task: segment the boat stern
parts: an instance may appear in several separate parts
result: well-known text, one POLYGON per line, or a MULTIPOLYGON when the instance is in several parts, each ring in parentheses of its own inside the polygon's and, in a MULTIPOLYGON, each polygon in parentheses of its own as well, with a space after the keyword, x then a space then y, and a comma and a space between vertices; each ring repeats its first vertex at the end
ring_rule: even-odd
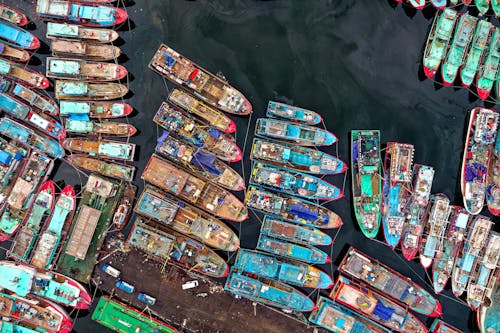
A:
POLYGON ((430 79, 435 76, 435 75, 437 71, 438 70, 430 68, 424 65, 423 68, 424 73, 426 77, 430 79))
POLYGON ((479 95, 480 99, 485 100, 489 97, 491 90, 492 89, 486 89, 477 87, 478 97, 479 95))

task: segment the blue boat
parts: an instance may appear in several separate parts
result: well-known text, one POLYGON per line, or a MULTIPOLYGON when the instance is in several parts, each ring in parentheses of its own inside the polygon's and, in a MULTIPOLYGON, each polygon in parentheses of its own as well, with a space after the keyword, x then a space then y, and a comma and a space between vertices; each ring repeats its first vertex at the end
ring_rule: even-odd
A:
POLYGON ((281 141, 293 143, 305 146, 326 146, 331 145, 338 141, 337 137, 332 133, 326 130, 311 126, 274 119, 268 118, 258 118, 255 127, 255 135, 263 137, 266 137, 281 141))
POLYGON ((288 261, 266 254, 257 251, 244 249, 239 249, 235 261, 234 268, 245 272, 252 273, 261 277, 266 278, 301 287, 324 289, 328 289, 332 286, 333 282, 332 278, 326 273, 314 266, 292 261, 288 261))
POLYGON ((268 103, 266 115, 268 117, 274 117, 283 118, 288 120, 300 122, 304 123, 308 125, 314 125, 318 124, 322 121, 322 117, 317 113, 313 111, 286 104, 273 101, 269 101, 268 103))
POLYGON ((256 249, 260 250, 289 259, 302 261, 311 264, 323 264, 331 262, 331 258, 324 252, 313 247, 308 247, 295 244, 272 238, 261 234, 258 241, 256 249))
POLYGON ((6 44, 17 48, 26 49, 37 49, 40 45, 40 40, 31 33, 26 30, 4 20, 0 20, 0 41, 6 44))
POLYGON ((306 312, 314 310, 315 306, 314 302, 308 297, 294 288, 280 282, 263 278, 257 278, 251 277, 235 269, 231 269, 230 275, 228 277, 224 289, 229 292, 236 295, 271 306, 297 311, 306 312))
POLYGON ((332 239, 329 235, 311 226, 306 226, 289 223, 266 215, 262 223, 261 233, 267 236, 308 246, 327 246, 332 244, 332 239))

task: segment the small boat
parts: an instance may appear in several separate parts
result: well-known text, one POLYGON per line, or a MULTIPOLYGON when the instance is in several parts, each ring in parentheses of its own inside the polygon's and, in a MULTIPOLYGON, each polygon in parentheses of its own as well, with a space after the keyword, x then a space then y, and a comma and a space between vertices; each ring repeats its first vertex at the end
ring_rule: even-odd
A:
POLYGON ((486 200, 489 212, 496 216, 500 216, 500 137, 498 134, 496 140, 493 150, 493 155, 491 156, 487 179, 486 200))
POLYGON ((489 10, 490 0, 475 0, 475 5, 480 15, 483 15, 489 10))
POLYGON ((63 147, 67 150, 71 152, 85 153, 93 157, 110 159, 114 160, 133 161, 135 152, 136 145, 128 142, 123 142, 105 139, 97 139, 75 138, 67 138, 62 143, 63 147))
POLYGON ((452 207, 449 198, 445 195, 441 193, 431 196, 430 203, 430 209, 424 229, 424 234, 421 241, 420 250, 420 262, 423 267, 427 269, 431 265, 436 253, 441 253, 443 244, 443 240, 451 211, 452 207))
POLYGON ((312 323, 333 332, 352 333, 390 333, 392 330, 387 329, 362 315, 359 314, 327 298, 320 296, 317 302, 317 309, 312 312, 308 319, 312 323))
POLYGON ((198 209, 180 200, 169 195, 157 188, 150 185, 146 185, 133 210, 138 214, 186 235, 196 240, 214 248, 226 251, 236 251, 240 245, 240 241, 238 237, 225 223, 198 209))
POLYGON ((6 44, 16 48, 33 50, 40 47, 40 42, 38 38, 30 32, 16 25, 6 21, 0 19, 0 41, 6 44))
POLYGON ((204 102, 225 112, 240 115, 249 115, 252 111, 252 106, 247 98, 233 87, 229 85, 224 78, 214 75, 178 53, 166 45, 162 43, 147 67, 176 84, 180 85, 198 97, 204 102))
POLYGON ((116 163, 112 162, 108 162, 97 158, 90 157, 84 154, 73 154, 67 157, 68 161, 74 166, 91 172, 96 172, 105 176, 106 176, 126 181, 132 181, 134 177, 135 167, 116 163))
POLYGON ((298 107, 278 102, 273 101, 269 101, 268 103, 266 115, 267 117, 271 117, 282 118, 291 121, 300 122, 304 123, 308 125, 317 125, 322 121, 322 117, 316 112, 298 107))
POLYGON ((2 278, 0 281, 0 287, 15 293, 23 298, 30 293, 69 307, 80 309, 88 309, 92 302, 92 297, 83 285, 72 279, 56 272, 48 271, 40 271, 28 265, 16 263, 8 261, 0 261, 0 275, 2 278))
POLYGON ((466 13, 460 16, 451 44, 441 68, 442 79, 445 86, 449 86, 453 84, 457 75, 459 69, 464 62, 471 42, 478 19, 466 13))
POLYGON ((6 117, 0 118, 0 133, 12 139, 27 145, 31 148, 39 150, 39 151, 47 154, 54 158, 62 158, 64 155, 64 150, 57 141, 53 140, 41 135, 13 120, 6 117))
POLYGON ((459 255, 456 260, 452 275, 451 284, 452 282, 452 290, 455 296, 458 297, 465 291, 471 275, 480 254, 487 241, 487 238, 493 222, 488 218, 480 215, 477 215, 470 226, 467 238, 459 255))
POLYGON ((107 100, 120 98, 127 94, 128 88, 122 84, 112 83, 91 83, 78 81, 56 80, 55 89, 55 95, 57 99, 82 100, 80 99, 101 100, 107 100))
POLYGON ((382 184, 382 176, 380 150, 380 130, 351 130, 351 156, 352 184, 353 202, 356 219, 361 230, 366 237, 373 238, 377 235, 380 226, 381 216, 382 184))
POLYGON ((456 259, 465 239, 468 224, 470 216, 465 209, 457 206, 453 206, 451 215, 446 233, 444 236, 443 242, 442 251, 438 252, 434 258, 432 269, 432 276, 434 291, 436 293, 442 292, 452 274, 452 272, 456 259))
POLYGON ((475 79, 477 72, 482 62, 484 55, 488 48, 491 34, 493 26, 489 21, 483 20, 479 20, 475 30, 471 45, 470 45, 467 56, 461 69, 460 75, 463 87, 469 87, 475 79))
POLYGON ((489 307, 484 303, 476 313, 476 317, 479 328, 481 333, 499 332, 500 328, 500 269, 497 268, 494 277, 490 281, 487 291, 487 295, 486 296, 489 301, 489 307))
POLYGON ((236 126, 233 120, 220 111, 204 103, 197 98, 189 94, 185 91, 174 87, 168 98, 169 101, 196 116, 210 126, 225 133, 234 133, 236 130, 236 126))
POLYGON ((476 86, 479 97, 484 100, 489 96, 494 84, 498 77, 498 72, 500 65, 500 53, 498 50, 500 47, 500 31, 497 27, 493 31, 490 42, 490 46, 487 51, 484 58, 482 66, 480 66, 477 73, 476 82, 476 86))
POLYGON ((49 114, 56 117, 59 113, 59 108, 58 104, 53 99, 48 96, 26 86, 4 77, 0 79, 0 85, 3 87, 8 86, 4 92, 7 92, 31 106, 34 107, 43 112, 49 114))
POLYGON ((254 186, 249 186, 246 195, 245 202, 248 207, 280 218, 284 220, 298 224, 302 224, 325 229, 339 228, 342 224, 342 220, 339 216, 328 209, 312 202, 286 195, 273 193, 254 186))
POLYGON ((56 201, 54 210, 33 251, 33 255, 31 259, 31 264, 36 268, 43 270, 51 269, 56 261, 61 250, 60 246, 64 241, 68 232, 69 226, 71 223, 76 205, 76 198, 74 189, 71 185, 67 185, 59 195, 56 201))
POLYGON ((125 227, 130 219, 132 212, 132 208, 137 190, 137 186, 130 184, 126 184, 122 197, 119 202, 112 219, 115 230, 120 231, 125 227))
POLYGON ((156 153, 176 163, 181 165, 190 170, 196 172, 196 174, 227 189, 235 191, 239 191, 245 189, 245 180, 233 169, 214 155, 199 149, 195 146, 169 135, 169 132, 165 131, 157 141, 156 153))
POLYGON ((310 126, 269 118, 258 118, 255 127, 255 135, 263 137, 305 146, 326 146, 334 144, 338 140, 336 136, 329 131, 310 126))
POLYGON ((437 12, 427 40, 423 58, 423 69, 427 78, 432 78, 436 73, 445 55, 458 16, 456 11, 450 8, 446 8, 441 12, 437 12))
POLYGON ((81 41, 95 43, 111 43, 118 39, 119 33, 111 29, 95 28, 85 27, 72 24, 48 22, 47 25, 47 30, 46 37, 49 39, 59 39, 81 41))
POLYGON ((52 55, 56 57, 63 57, 82 58, 95 61, 107 61, 117 59, 121 54, 120 48, 116 46, 105 44, 94 44, 93 42, 79 41, 72 41, 61 39, 54 39, 51 44, 52 55))
POLYGON ((304 172, 317 175, 321 174, 330 175, 342 173, 346 171, 347 167, 346 163, 335 157, 313 148, 309 148, 295 145, 289 145, 281 143, 254 138, 250 158, 254 160, 260 161, 279 166, 291 170, 304 172))
POLYGON ((496 111, 484 108, 476 107, 471 111, 462 164, 461 177, 461 190, 464 202, 464 206, 467 211, 474 215, 479 214, 483 207, 486 195, 487 179, 490 157, 496 137, 497 132, 499 115, 496 111))
POLYGON ((21 143, 14 141, 9 142, 0 137, 0 189, 0 212, 6 198, 9 196, 13 186, 22 170, 23 170, 30 154, 30 149, 26 147, 21 143))
POLYGON ((25 66, 11 62, 5 59, 0 59, 0 75, 4 75, 6 77, 20 82, 28 85, 29 86, 41 89, 45 89, 49 87, 50 84, 47 78, 43 75, 25 66))
POLYGON ((425 225, 424 218, 426 217, 427 209, 431 191, 432 184, 434 176, 434 168, 428 166, 416 164, 413 170, 413 186, 412 193, 407 210, 407 215, 403 227, 401 242, 401 247, 403 255, 407 260, 413 260, 417 253, 419 252, 420 244, 425 225))
POLYGON ((83 4, 77 1, 49 0, 37 0, 35 10, 40 19, 57 22, 64 22, 73 23, 85 26, 94 27, 103 27, 119 25, 127 20, 128 16, 127 12, 124 9, 92 3, 83 4))
POLYGON ((239 249, 235 261, 233 268, 238 270, 257 275, 261 277, 274 280, 291 285, 302 287, 318 289, 329 289, 333 284, 332 278, 326 273, 316 267, 298 262, 279 259, 274 256, 253 250, 239 249))
POLYGON ((402 235, 402 231, 406 216, 406 207, 409 200, 409 188, 412 177, 412 167, 414 151, 414 146, 410 144, 392 142, 388 142, 387 145, 384 163, 384 173, 382 205, 382 219, 385 242, 394 249, 398 244, 402 235))
POLYGON ((4 4, 0 4, 0 19, 2 19, 10 22, 19 26, 23 26, 27 24, 28 20, 25 14, 21 12, 21 11, 11 7, 4 4))
POLYGON ((112 118, 127 117, 133 110, 132 106, 126 103, 109 101, 70 101, 60 100, 60 110, 61 116, 68 116, 73 114, 80 115, 86 115, 91 118, 112 119, 112 118))
POLYGON ((8 45, 4 43, 0 42, 0 55, 1 57, 5 57, 11 60, 19 62, 27 62, 30 60, 31 56, 29 52, 25 50, 21 50, 14 47, 8 45))
POLYGON ((439 319, 436 318, 429 329, 429 333, 464 333, 464 332, 439 319))
POLYGON ((239 162, 242 158, 242 152, 233 139, 229 136, 221 133, 217 130, 213 128, 209 128, 188 115, 184 111, 165 102, 163 102, 153 119, 154 122, 171 133, 181 138, 185 141, 203 149, 206 152, 214 155, 224 161, 233 162, 239 162))
POLYGON ((367 284, 371 288, 400 302, 415 312, 428 316, 434 317, 438 317, 442 315, 442 308, 438 300, 423 288, 414 282, 409 278, 403 275, 396 270, 388 266, 352 247, 351 246, 338 268, 341 274, 347 274, 361 282, 361 284, 367 284))
POLYGON ((431 4, 436 8, 439 9, 443 9, 445 8, 447 4, 447 0, 430 0, 431 4))
POLYGON ((341 275, 340 275, 330 294, 330 298, 335 302, 345 306, 372 320, 385 326, 395 332, 408 333, 428 333, 426 326, 415 317, 406 307, 382 294, 370 288, 364 284, 360 284, 341 275))
POLYGON ((204 180, 196 176, 192 173, 179 169, 178 167, 154 154, 153 154, 146 166, 141 176, 142 179, 195 205, 213 215, 222 218, 235 222, 242 222, 248 218, 248 210, 240 199, 228 191, 210 182, 204 180))
POLYGON ((130 124, 111 121, 82 120, 74 120, 70 118, 65 121, 65 130, 69 133, 80 135, 84 134, 89 135, 94 135, 118 137, 129 137, 135 135, 137 130, 134 126, 130 124))
POLYGON ((260 234, 274 238, 302 245, 311 246, 327 246, 332 244, 332 238, 325 233, 313 227, 289 223, 266 215, 262 223, 260 234))
POLYGON ((303 246, 272 238, 261 234, 255 249, 263 251, 292 260, 301 261, 310 264, 321 264, 330 263, 331 259, 325 252, 310 246, 303 246))
POLYGON ((239 271, 232 268, 226 282, 224 289, 232 294, 249 299, 253 301, 262 303, 266 305, 284 309, 288 309, 292 311, 309 312, 315 309, 315 303, 307 296, 294 288, 283 283, 239 271))
POLYGON ((491 5, 494 12, 497 17, 500 16, 500 0, 491 0, 491 5))
POLYGON ((47 77, 59 79, 70 79, 82 81, 97 82, 121 80, 129 73, 125 67, 114 63, 98 62, 94 62, 81 59, 65 59, 49 57, 47 59, 46 73, 47 77))

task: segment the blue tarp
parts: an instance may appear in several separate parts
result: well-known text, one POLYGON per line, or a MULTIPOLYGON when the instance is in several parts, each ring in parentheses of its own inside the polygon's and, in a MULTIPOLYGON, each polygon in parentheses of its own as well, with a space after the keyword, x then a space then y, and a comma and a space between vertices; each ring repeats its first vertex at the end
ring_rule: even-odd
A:
POLYGON ((358 141, 354 141, 352 145, 352 157, 353 163, 357 163, 359 150, 358 141))
POLYGON ((316 212, 310 210, 306 207, 302 205, 298 204, 292 204, 291 206, 290 213, 297 216, 298 217, 303 219, 312 221, 317 219, 318 215, 316 212))
POLYGON ((165 56, 165 60, 164 63, 167 67, 171 68, 175 63, 175 59, 171 57, 165 53, 162 54, 165 56))
POLYGON ((157 143, 159 147, 163 142, 164 142, 167 137, 168 137, 169 133, 168 131, 164 131, 161 136, 157 139, 157 143))
POLYGON ((3 165, 8 165, 10 162, 12 158, 11 155, 6 152, 2 150, 0 152, 0 163, 5 164, 3 165))
POLYGON ((86 113, 82 113, 84 114, 69 114, 69 119, 71 120, 86 121, 90 121, 90 119, 86 113))
POLYGON ((384 305, 382 302, 378 301, 373 312, 373 314, 374 314, 380 318, 385 321, 389 321, 389 320, 392 316, 395 310, 394 309, 384 305))
POLYGON ((218 139, 220 134, 219 131, 213 128, 210 128, 208 131, 211 137, 217 139, 218 139))
POLYGON ((205 152, 201 151, 197 151, 194 155, 192 161, 193 165, 199 166, 205 169, 210 173, 218 176, 222 173, 215 167, 214 162, 216 157, 215 156, 205 152))

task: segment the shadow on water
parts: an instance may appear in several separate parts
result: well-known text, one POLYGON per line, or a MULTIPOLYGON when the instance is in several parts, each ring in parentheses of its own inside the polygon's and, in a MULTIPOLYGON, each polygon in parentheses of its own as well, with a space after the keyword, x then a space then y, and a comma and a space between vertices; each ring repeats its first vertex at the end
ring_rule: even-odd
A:
POLYGON ((118 6, 121 7, 129 7, 134 5, 137 3, 133 0, 119 0, 118 2, 118 6))
POLYGON ((420 11, 415 8, 409 5, 405 5, 404 7, 403 5, 403 10, 405 13, 409 18, 412 18, 420 11))
POLYGON ((392 8, 394 9, 398 6, 398 2, 397 2, 394 0, 387 0, 388 5, 392 8))
POLYGON ((129 19, 119 26, 114 29, 115 30, 119 32, 127 31, 131 31, 131 30, 135 29, 136 25, 135 25, 134 21, 129 18, 129 19))
POLYGON ((122 53, 118 58, 118 60, 117 58, 118 63, 122 64, 127 63, 130 59, 126 54, 122 53))
MULTIPOLYGON (((339 266, 348 252, 349 249, 351 245, 348 243, 346 243, 339 252, 336 258, 332 258, 332 262, 335 266, 335 270, 333 271, 336 271, 339 266)), ((332 272, 332 279, 333 277, 333 273, 335 272, 332 272)))
POLYGON ((478 95, 472 90, 475 89, 475 85, 473 88, 472 85, 469 89, 468 94, 468 99, 469 103, 473 104, 474 103, 478 101, 479 99, 478 95))
POLYGON ((37 53, 42 54, 47 54, 47 55, 51 53, 50 47, 45 41, 41 40, 40 41, 40 46, 37 50, 37 53))
POLYGON ((37 57, 34 55, 33 54, 28 62, 28 65, 31 66, 38 66, 42 65, 42 63, 41 59, 37 57))
POLYGON ((28 20, 29 22, 24 26, 22 28, 29 31, 36 30, 37 28, 36 24, 28 18, 28 20))
POLYGON ((125 43, 124 39, 121 36, 117 38, 112 44, 115 46, 120 47, 124 45, 125 43))

